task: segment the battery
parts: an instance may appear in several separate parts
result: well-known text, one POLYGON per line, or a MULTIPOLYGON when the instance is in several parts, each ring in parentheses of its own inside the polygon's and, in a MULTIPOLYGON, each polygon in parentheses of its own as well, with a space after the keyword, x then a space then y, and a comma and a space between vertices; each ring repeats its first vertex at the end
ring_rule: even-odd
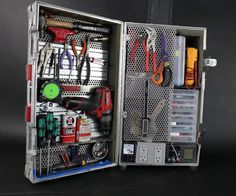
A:
POLYGON ((61 138, 61 142, 64 143, 71 143, 75 142, 75 136, 76 132, 75 134, 76 128, 76 116, 74 115, 63 115, 62 117, 62 121, 61 138))

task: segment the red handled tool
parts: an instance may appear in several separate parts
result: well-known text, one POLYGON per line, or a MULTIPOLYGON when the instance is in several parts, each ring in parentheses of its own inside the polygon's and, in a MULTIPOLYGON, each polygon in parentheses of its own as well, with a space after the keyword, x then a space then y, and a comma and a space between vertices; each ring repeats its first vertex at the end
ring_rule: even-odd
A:
POLYGON ((64 101, 64 107, 67 109, 83 111, 88 115, 95 115, 98 119, 100 122, 100 129, 105 133, 103 134, 108 134, 111 127, 110 126, 112 117, 111 114, 113 106, 112 103, 111 91, 109 87, 99 87, 95 89, 95 90, 93 98, 89 99, 76 97, 68 98, 67 97, 64 101))
POLYGON ((76 31, 62 28, 52 27, 48 27, 48 31, 53 35, 53 42, 56 43, 63 43, 61 44, 67 43, 67 37, 70 35, 74 35, 79 33, 77 32, 76 31))
POLYGON ((133 48, 131 52, 130 58, 130 62, 132 62, 133 59, 136 51, 140 44, 141 46, 141 43, 143 47, 146 52, 146 40, 144 34, 139 34, 138 38, 135 40, 135 43, 133 48))

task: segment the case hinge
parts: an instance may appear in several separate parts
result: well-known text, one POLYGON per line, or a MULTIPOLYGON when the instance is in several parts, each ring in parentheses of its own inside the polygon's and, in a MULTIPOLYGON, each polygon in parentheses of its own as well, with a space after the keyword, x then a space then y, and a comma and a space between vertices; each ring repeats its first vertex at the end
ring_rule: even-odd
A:
POLYGON ((29 105, 25 107, 25 122, 27 123, 31 122, 31 105, 29 105))
POLYGON ((126 118, 127 118, 127 112, 125 111, 123 111, 123 116, 121 117, 126 118))
POLYGON ((128 34, 126 34, 126 39, 124 40, 129 41, 131 40, 131 36, 128 34))

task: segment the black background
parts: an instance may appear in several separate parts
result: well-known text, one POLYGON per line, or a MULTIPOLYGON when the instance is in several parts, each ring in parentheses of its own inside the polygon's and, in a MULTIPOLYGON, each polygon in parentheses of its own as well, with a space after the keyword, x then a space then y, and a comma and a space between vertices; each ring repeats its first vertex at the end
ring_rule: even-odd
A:
MULTIPOLYGON (((199 168, 195 172, 188 168, 156 167, 131 167, 126 171, 121 171, 118 167, 79 175, 37 185, 33 185, 23 176, 25 156, 25 139, 24 108, 26 97, 25 66, 27 62, 27 16, 26 7, 34 1, 26 0, 17 1, 9 0, 2 0, 0 4, 0 34, 1 42, 0 53, 1 61, 0 82, 1 86, 0 107, 0 123, 1 127, 0 136, 0 195, 76 195, 80 194, 89 195, 152 195, 235 195, 234 184, 235 186, 236 134, 235 126, 236 116, 236 96, 235 79, 236 67, 234 60, 236 41, 236 31, 235 20, 236 14, 234 1, 208 0, 174 0, 173 5, 173 24, 195 26, 204 26, 208 28, 208 37, 207 41, 208 53, 218 59, 218 67, 207 70, 207 78, 204 111, 204 126, 208 131, 202 142, 203 146, 199 168)), ((100 0, 66 0, 62 1, 46 0, 44 1, 66 7, 125 21, 140 22, 146 22, 147 16, 147 0, 122 0, 118 1, 100 0)), ((168 13, 162 15, 158 22, 167 21, 168 13)))

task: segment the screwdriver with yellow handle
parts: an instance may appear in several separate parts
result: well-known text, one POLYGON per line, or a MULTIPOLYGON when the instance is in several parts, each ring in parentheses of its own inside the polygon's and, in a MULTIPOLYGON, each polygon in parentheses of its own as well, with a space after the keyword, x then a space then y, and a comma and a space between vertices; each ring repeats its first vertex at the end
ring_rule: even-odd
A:
POLYGON ((190 47, 188 48, 187 49, 187 61, 186 68, 185 85, 188 87, 193 86, 195 84, 196 86, 197 82, 197 68, 198 64, 197 66, 198 58, 198 49, 190 47))

